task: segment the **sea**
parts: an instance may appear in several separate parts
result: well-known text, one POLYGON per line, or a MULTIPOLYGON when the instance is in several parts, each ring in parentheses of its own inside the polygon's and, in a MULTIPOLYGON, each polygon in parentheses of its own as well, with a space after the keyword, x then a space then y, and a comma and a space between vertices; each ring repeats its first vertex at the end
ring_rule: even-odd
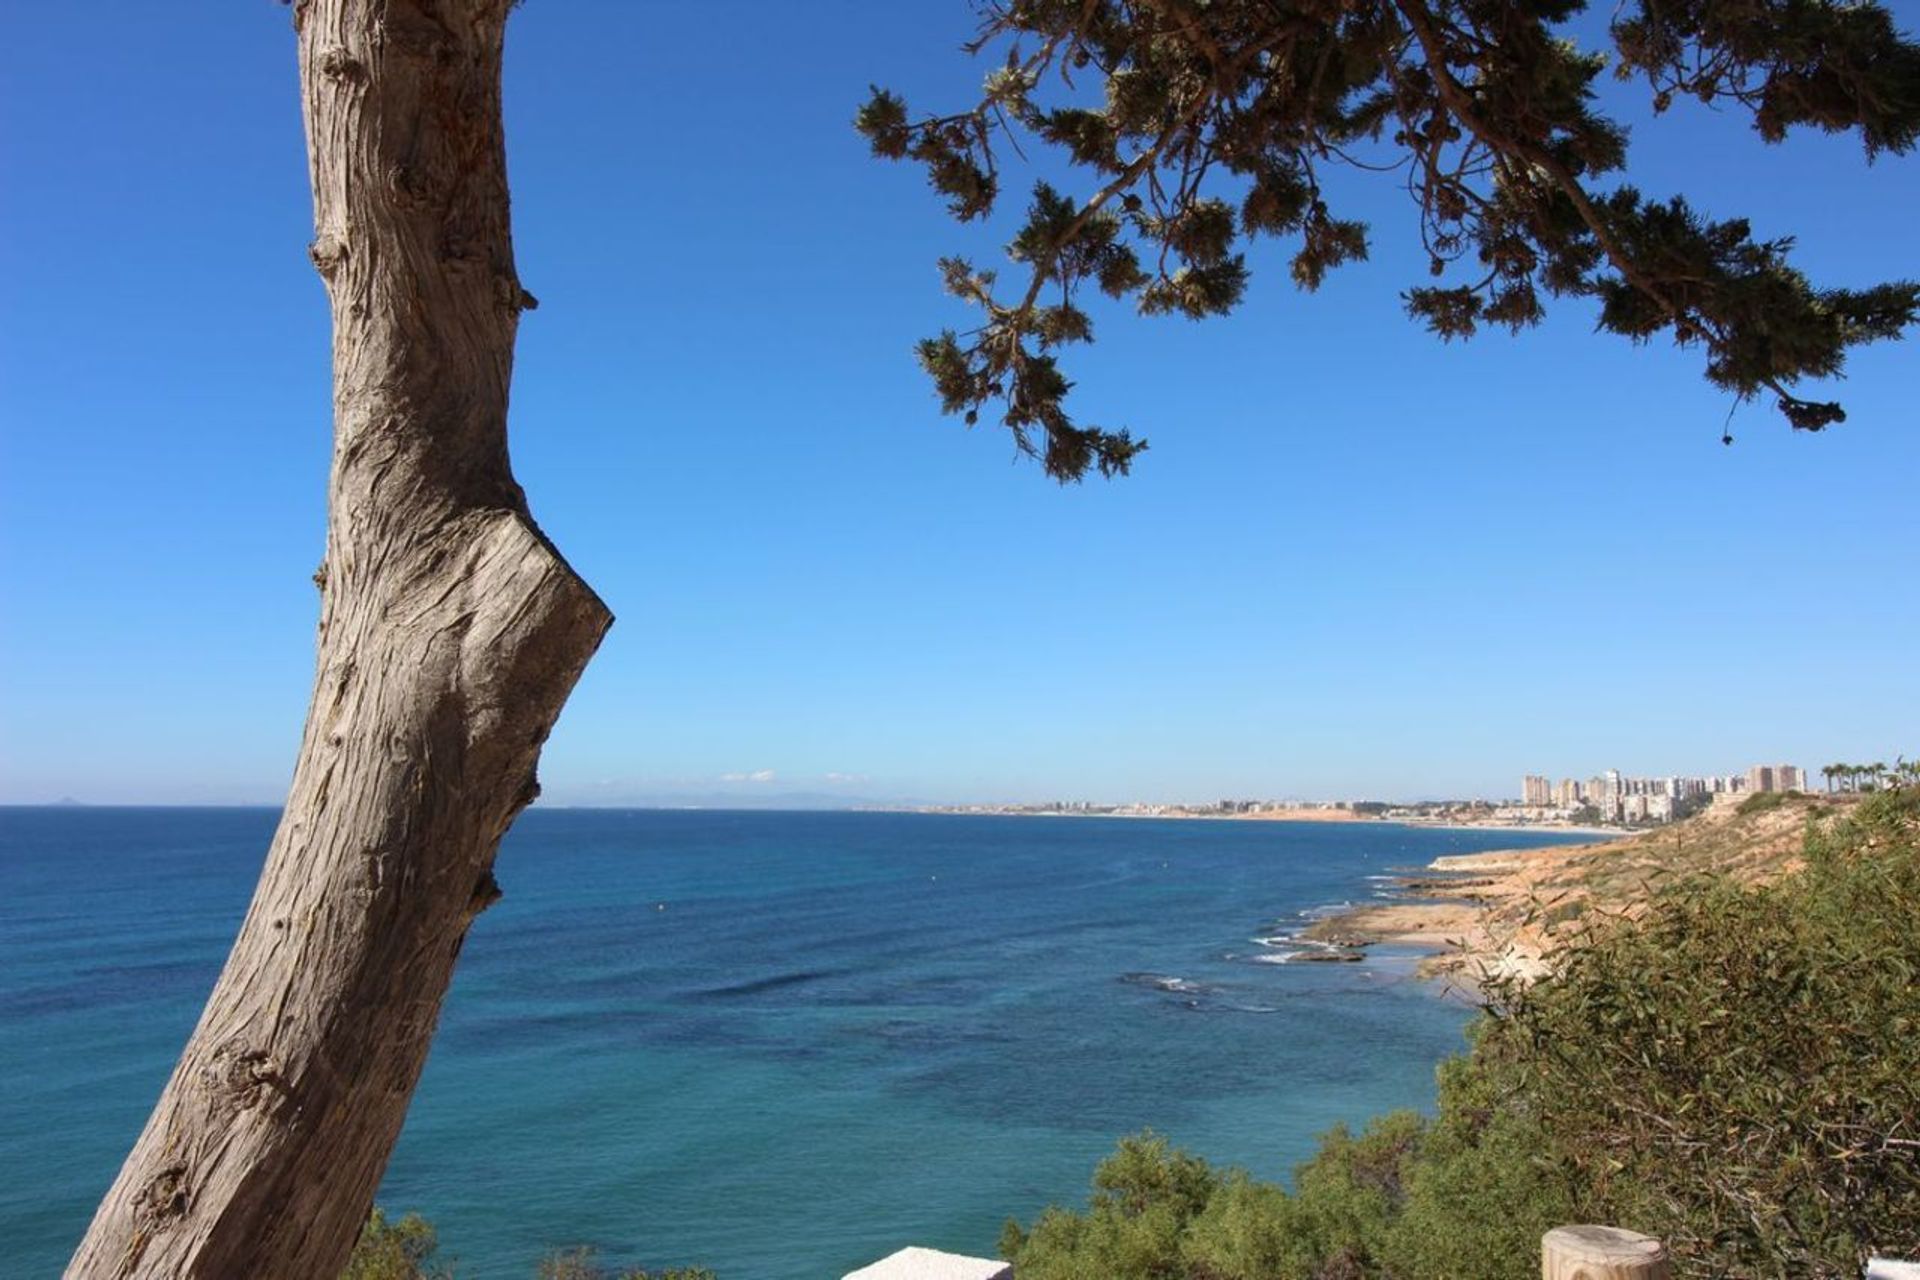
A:
MULTIPOLYGON (((1325 1130, 1395 1108, 1432 1106, 1436 1063, 1461 1049, 1472 1004, 1413 977, 1413 955, 1378 948, 1362 963, 1304 963, 1293 935, 1317 914, 1386 893, 1393 874, 1445 854, 1550 843, 1552 835, 1356 824, 836 812, 747 812, 533 808, 508 835, 496 871, 506 896, 478 920, 464 949, 431 1056, 378 1198, 390 1212, 426 1215, 461 1278, 528 1280, 547 1251, 590 1244, 609 1265, 710 1265, 725 1280, 831 1280, 909 1244, 991 1257, 1002 1222, 1085 1201, 1092 1169, 1121 1136, 1148 1130, 1212 1161, 1283 1181, 1325 1130)), ((278 814, 268 809, 0 808, 0 1169, 0 1272, 21 1279, 58 1275, 168 1075, 241 920, 278 814)))

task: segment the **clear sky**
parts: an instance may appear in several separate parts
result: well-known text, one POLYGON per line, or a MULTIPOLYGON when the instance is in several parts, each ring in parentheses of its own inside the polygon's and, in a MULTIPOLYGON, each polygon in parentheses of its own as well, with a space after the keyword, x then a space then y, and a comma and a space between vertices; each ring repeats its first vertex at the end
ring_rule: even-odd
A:
MULTIPOLYGON (((1741 407, 1721 447, 1729 400, 1700 379, 1696 357, 1594 334, 1590 312, 1563 306, 1541 331, 1444 347, 1402 318, 1397 291, 1423 278, 1409 210, 1394 181, 1353 174, 1347 203, 1374 223, 1374 257, 1305 296, 1287 282, 1283 246, 1261 250, 1243 312, 1203 324, 1110 316, 1071 367, 1085 420, 1132 427, 1153 442, 1132 478, 1059 489, 995 432, 940 418, 910 343, 966 316, 938 292, 935 257, 998 242, 953 226, 915 170, 872 162, 848 120, 873 80, 928 108, 965 101, 981 72, 955 49, 971 28, 963 0, 689 4, 531 0, 511 22, 507 104, 520 272, 543 305, 522 326, 513 420, 516 467, 544 526, 620 617, 553 736, 543 769, 551 802, 642 802, 711 795, 971 799, 1515 795, 1520 772, 1724 772, 1758 761, 1870 760, 1920 748, 1920 344, 1864 350, 1841 391, 1852 421, 1820 437, 1796 435, 1765 405, 1741 407)), ((305 254, 311 222, 288 11, 270 0, 184 4, 10 2, 0 56, 0 801, 274 802, 289 778, 310 678, 329 428, 326 304, 305 254)), ((1766 149, 1737 118, 1686 107, 1650 122, 1629 87, 1639 183, 1800 239, 1799 263, 1824 283, 1920 276, 1920 157, 1868 165, 1852 140, 1806 137, 1766 149)))

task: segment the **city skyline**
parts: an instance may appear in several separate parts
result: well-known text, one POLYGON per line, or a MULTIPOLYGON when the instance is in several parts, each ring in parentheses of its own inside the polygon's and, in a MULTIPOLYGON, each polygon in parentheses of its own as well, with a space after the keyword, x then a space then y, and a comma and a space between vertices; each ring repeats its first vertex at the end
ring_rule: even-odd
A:
MULTIPOLYGON (((871 796, 793 789, 808 779, 785 779, 772 769, 714 779, 718 784, 753 784, 758 790, 680 791, 629 802, 611 800, 568 802, 544 796, 535 803, 554 808, 726 808, 925 807, 987 810, 1011 807, 1051 808, 1066 811, 1094 808, 1127 810, 1216 808, 1227 811, 1275 807, 1340 808, 1362 803, 1412 806, 1468 803, 1509 808, 1572 811, 1600 801, 1604 820, 1667 819, 1673 812, 1651 812, 1644 803, 1635 811, 1618 807, 1622 798, 1664 797, 1673 800, 1817 789, 1813 778, 1824 771, 1785 763, 1754 764, 1728 773, 1635 775, 1611 768, 1583 779, 1524 773, 1519 795, 1483 793, 1390 794, 1366 788, 1340 796, 1310 795, 1279 788, 1223 798, 1167 795, 1089 798, 1055 795, 1044 798, 871 796)), ((45 800, 0 800, 3 805, 68 805, 112 807, 116 803, 67 795, 45 800)), ((844 775, 812 780, 820 785, 856 787, 872 780, 844 775)), ((236 807, 272 807, 272 800, 224 802, 236 807)))
POLYGON ((1583 780, 1566 776, 1556 783, 1547 775, 1523 774, 1520 807, 1566 815, 1591 810, 1601 821, 1670 821, 1686 814, 1690 802, 1696 805, 1723 797, 1805 790, 1806 772, 1796 764, 1754 764, 1732 773, 1633 776, 1611 768, 1583 780))

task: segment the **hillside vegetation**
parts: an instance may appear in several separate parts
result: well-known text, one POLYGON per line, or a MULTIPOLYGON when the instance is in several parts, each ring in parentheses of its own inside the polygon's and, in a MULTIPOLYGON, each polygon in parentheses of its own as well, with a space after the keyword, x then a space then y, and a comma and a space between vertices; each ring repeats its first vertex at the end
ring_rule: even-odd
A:
POLYGON ((1023 1280, 1514 1280, 1538 1275, 1538 1237, 1556 1224, 1587 1221, 1623 1226, 1665 1239, 1681 1277, 1855 1280, 1869 1251, 1920 1257, 1920 824, 1920 790, 1872 795, 1838 810, 1818 800, 1790 800, 1628 842, 1571 859, 1546 882, 1575 900, 1632 905, 1591 910, 1544 982, 1493 976, 1467 1053, 1441 1066, 1438 1114, 1391 1113, 1356 1134, 1335 1129, 1286 1191, 1180 1153, 1152 1134, 1129 1139, 1098 1169, 1086 1209, 1050 1209, 1028 1228, 1010 1223, 1001 1244, 1023 1280), (1795 825, 1790 851, 1776 847, 1786 821, 1795 825))
POLYGON ((1423 970, 1472 986, 1514 978, 1531 981, 1549 971, 1553 958, 1580 944, 1593 926, 1643 914, 1667 886, 1701 875, 1720 876, 1741 884, 1761 884, 1801 868, 1808 829, 1836 823, 1866 798, 1860 795, 1812 796, 1795 793, 1766 793, 1714 807, 1683 822, 1601 843, 1450 856, 1434 860, 1427 872, 1401 881, 1407 900, 1370 905, 1320 923, 1309 934, 1323 942, 1351 947, 1390 941, 1436 948, 1423 970))

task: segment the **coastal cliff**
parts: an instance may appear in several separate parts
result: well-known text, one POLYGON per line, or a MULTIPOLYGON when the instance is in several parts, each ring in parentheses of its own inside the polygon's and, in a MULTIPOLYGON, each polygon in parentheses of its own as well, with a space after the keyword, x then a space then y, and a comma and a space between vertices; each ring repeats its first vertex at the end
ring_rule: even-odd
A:
POLYGON ((1397 881, 1399 898, 1346 911, 1317 923, 1305 936, 1331 946, 1353 950, 1381 943, 1432 949, 1421 965, 1422 974, 1469 988, 1504 977, 1530 982, 1552 970, 1556 951, 1578 944, 1595 925, 1616 918, 1637 918, 1662 886, 1693 876, 1722 873, 1749 885, 1763 883, 1798 869, 1807 824, 1830 822, 1862 799, 1856 795, 1822 796, 1776 793, 1720 805, 1673 825, 1600 843, 1447 856, 1397 881))

